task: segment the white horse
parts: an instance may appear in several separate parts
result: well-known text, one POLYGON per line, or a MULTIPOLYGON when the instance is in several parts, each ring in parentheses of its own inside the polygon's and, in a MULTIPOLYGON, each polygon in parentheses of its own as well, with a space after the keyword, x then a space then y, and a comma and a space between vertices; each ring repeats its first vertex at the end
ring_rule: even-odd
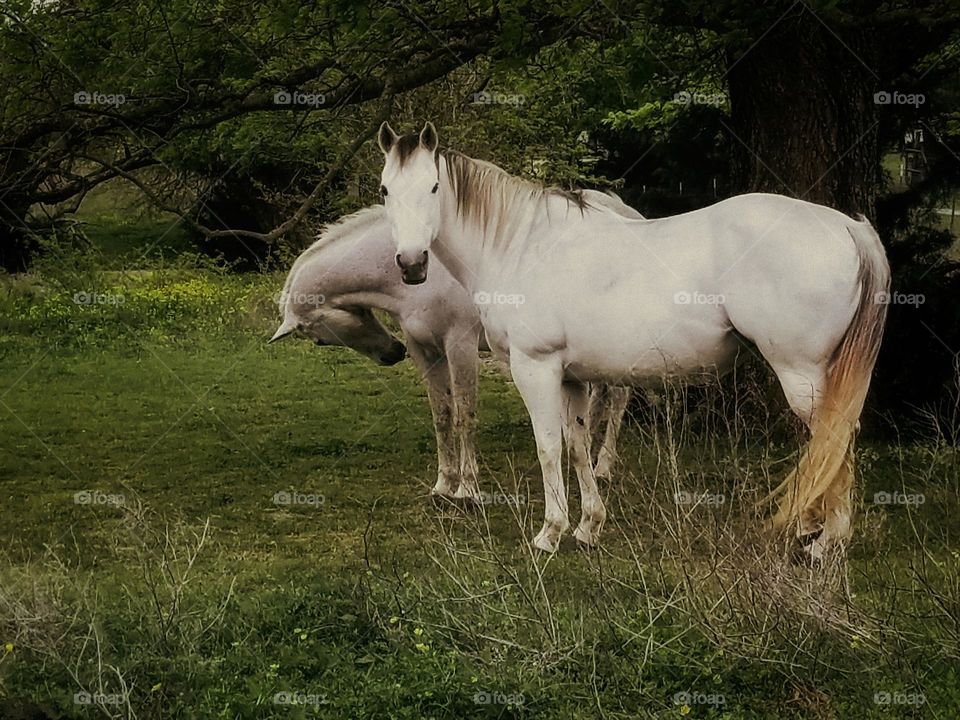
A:
MULTIPOLYGON (((477 394, 478 348, 488 350, 473 300, 459 283, 440 266, 427 283, 414 287, 403 283, 394 269, 395 248, 383 205, 363 209, 324 229, 317 241, 297 258, 289 273, 279 300, 283 319, 271 342, 299 331, 318 345, 347 346, 385 366, 402 361, 408 351, 426 383, 436 434, 439 474, 431 494, 448 498, 480 501, 475 444, 475 413, 477 394), (371 311, 372 307, 387 312, 399 323, 407 345, 393 337, 371 311)), ((591 397, 594 428, 606 424, 595 471, 598 477, 608 477, 616 457, 617 437, 629 398, 629 389, 598 386, 591 397)), ((584 191, 591 202, 607 206, 626 217, 642 217, 615 196, 592 191, 584 191)))
POLYGON ((568 526, 567 497, 559 462, 564 435, 578 476, 583 512, 574 537, 586 546, 595 544, 606 515, 588 453, 586 382, 651 385, 675 375, 701 379, 732 367, 745 340, 751 342, 775 371, 791 408, 808 426, 812 435, 795 469, 781 485, 774 524, 794 530, 815 557, 850 534, 853 441, 885 323, 889 269, 880 240, 869 223, 819 205, 768 193, 738 196, 697 211, 655 220, 630 220, 575 196, 512 176, 496 166, 438 147, 437 130, 428 122, 419 134, 397 136, 385 122, 377 136, 385 161, 380 181, 403 281, 413 284, 426 280, 431 252, 472 295, 479 292, 523 299, 515 303, 478 306, 489 345, 506 360, 531 417, 545 486, 545 523, 533 543, 552 553, 568 526))

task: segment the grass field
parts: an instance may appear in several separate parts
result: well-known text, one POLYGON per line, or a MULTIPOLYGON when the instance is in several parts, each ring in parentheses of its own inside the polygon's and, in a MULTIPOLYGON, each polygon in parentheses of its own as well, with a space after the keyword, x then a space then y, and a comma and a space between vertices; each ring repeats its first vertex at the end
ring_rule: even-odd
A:
MULTIPOLYGON (((795 426, 764 381, 730 383, 694 397, 680 390, 637 408, 623 438, 623 471, 604 490, 611 512, 600 549, 587 553, 567 542, 554 558, 537 555, 528 544, 542 517, 542 493, 531 432, 518 394, 492 362, 484 365, 479 419, 482 480, 493 501, 479 511, 433 504, 427 494, 437 472, 426 394, 409 362, 383 369, 352 353, 293 341, 266 346, 282 275, 234 276, 182 266, 107 272, 65 258, 58 271, 1 280, 0 297, 0 717, 277 718, 956 718, 960 712, 960 481, 955 450, 936 440, 903 446, 864 442, 858 451, 862 500, 846 565, 813 570, 785 562, 781 549, 758 533, 752 505, 786 470, 796 446, 795 426), (900 504, 879 504, 877 493, 899 494, 900 504)), ((104 253, 119 245, 106 227, 104 253)))

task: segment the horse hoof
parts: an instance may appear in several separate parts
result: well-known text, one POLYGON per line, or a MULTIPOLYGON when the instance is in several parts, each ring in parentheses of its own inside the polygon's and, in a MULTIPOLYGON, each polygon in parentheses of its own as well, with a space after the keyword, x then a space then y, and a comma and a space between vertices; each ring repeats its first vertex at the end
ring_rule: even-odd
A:
POLYGON ((596 545, 585 542, 580 539, 575 537, 576 543, 576 548, 580 551, 586 553, 590 553, 596 550, 596 545))
POLYGON ((430 499, 434 506, 441 509, 449 508, 452 505, 457 505, 457 500, 454 496, 441 494, 442 493, 431 492, 430 499))
POLYGON ((591 531, 580 526, 572 533, 580 548, 589 550, 595 548, 598 543, 597 533, 591 531))
POLYGON ((597 480, 601 480, 608 481, 612 474, 613 463, 609 459, 601 458, 597 463, 594 469, 594 475, 597 480))
POLYGON ((823 561, 824 547, 824 543, 821 537, 823 533, 822 529, 797 537, 791 555, 791 560, 794 565, 815 569, 820 567, 823 561))
POLYGON ((465 511, 474 512, 480 510, 484 504, 482 497, 470 496, 461 496, 453 498, 453 500, 458 507, 465 511))
POLYGON ((533 544, 540 551, 551 554, 555 553, 559 547, 559 541, 551 538, 542 530, 534 539, 533 544))

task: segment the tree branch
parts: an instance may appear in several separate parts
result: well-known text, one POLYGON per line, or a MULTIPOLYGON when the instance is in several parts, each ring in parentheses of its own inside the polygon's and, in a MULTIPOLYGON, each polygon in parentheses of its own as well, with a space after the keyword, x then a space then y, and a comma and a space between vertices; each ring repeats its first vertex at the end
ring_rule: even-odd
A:
POLYGON ((124 178, 136 186, 158 209, 177 216, 203 235, 207 239, 226 237, 254 239, 270 244, 297 227, 305 218, 310 210, 342 169, 357 153, 360 149, 376 132, 382 122, 388 118, 394 96, 392 91, 385 94, 380 108, 373 121, 348 147, 328 170, 292 216, 267 233, 244 230, 214 230, 207 227, 180 209, 172 206, 167 203, 145 183, 127 170, 101 159, 90 156, 80 156, 90 160, 99 163, 114 174, 124 178))

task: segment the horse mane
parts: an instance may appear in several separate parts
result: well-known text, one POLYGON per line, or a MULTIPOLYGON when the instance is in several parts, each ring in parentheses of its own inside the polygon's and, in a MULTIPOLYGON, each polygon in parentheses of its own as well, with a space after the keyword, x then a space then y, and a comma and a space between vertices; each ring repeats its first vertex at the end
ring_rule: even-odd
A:
POLYGON ((465 219, 476 223, 484 232, 492 230, 495 238, 507 238, 510 221, 523 216, 522 208, 543 203, 552 196, 566 200, 569 206, 577 209, 582 213, 595 207, 584 197, 582 191, 571 191, 543 185, 511 174, 498 166, 485 161, 472 158, 456 151, 445 149, 439 155, 445 160, 449 179, 456 196, 458 213, 465 219))
POLYGON ((288 273, 285 283, 278 300, 278 305, 284 306, 291 285, 306 264, 310 260, 320 252, 329 248, 340 241, 352 236, 383 217, 384 209, 383 205, 373 205, 342 217, 337 221, 324 225, 319 232, 316 240, 297 257, 288 273))
POLYGON ((377 220, 382 218, 384 211, 384 206, 379 204, 366 207, 342 217, 336 221, 324 225, 319 232, 316 241, 303 252, 306 254, 318 250, 346 237, 377 220))

